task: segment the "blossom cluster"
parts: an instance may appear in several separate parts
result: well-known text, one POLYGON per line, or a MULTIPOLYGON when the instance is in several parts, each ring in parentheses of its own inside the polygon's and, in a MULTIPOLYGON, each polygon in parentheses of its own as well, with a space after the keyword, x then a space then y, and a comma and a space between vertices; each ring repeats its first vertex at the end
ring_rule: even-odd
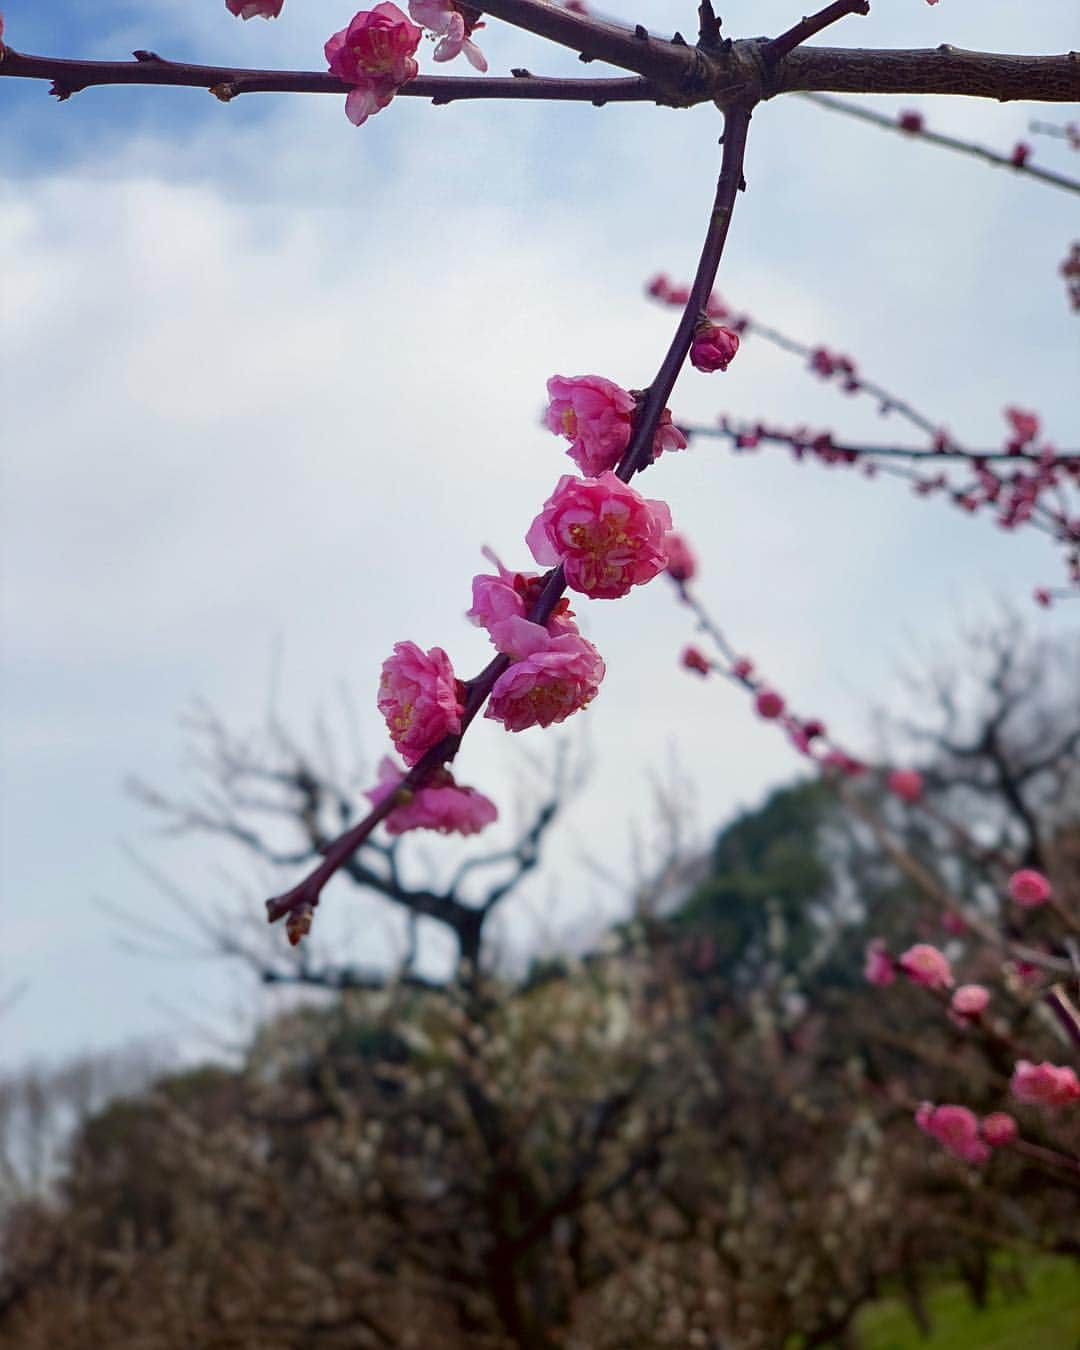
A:
MULTIPOLYGON (((915 1113, 916 1124, 956 1156, 975 1164, 986 1163, 993 1149, 1018 1138, 1018 1125, 1011 1115, 1001 1112, 990 1114, 981 1123, 970 1109, 957 1105, 934 1106, 924 1102, 915 1113)), ((955 985, 951 963, 943 952, 930 944, 920 942, 895 959, 889 954, 883 939, 875 938, 866 946, 865 979, 881 988, 892 984, 901 973, 914 983, 941 994, 955 985)), ((1019 1058, 1015 1064, 1009 1086, 1013 1099, 1024 1106, 1064 1107, 1080 1099, 1080 1079, 1071 1067, 1019 1058)), ((948 1002, 949 1017, 960 1026, 978 1027, 991 1002, 991 992, 981 984, 965 984, 955 989, 948 1002)), ((1038 870, 1026 867, 1011 874, 1007 888, 1010 898, 1022 908, 1033 908, 1052 900, 1051 882, 1038 870)), ((1000 1039, 1000 1029, 991 1030, 1000 1039)))
POLYGON ((980 1165, 988 1161, 994 1148, 1005 1146, 1017 1137, 1018 1127, 1013 1117, 1003 1112, 990 1113, 980 1122, 974 1112, 964 1106, 946 1104, 938 1107, 924 1101, 915 1113, 915 1122, 922 1131, 934 1138, 950 1152, 968 1162, 980 1165))
MULTIPOLYGON (((509 570, 491 550, 483 550, 495 569, 472 578, 472 604, 465 617, 486 630, 496 651, 485 715, 513 732, 558 723, 589 705, 598 691, 606 669, 597 648, 582 635, 561 589, 565 586, 592 599, 617 599, 669 568, 684 576, 693 572, 694 559, 684 540, 673 531, 669 509, 662 501, 644 498, 613 471, 630 445, 638 400, 632 394, 598 375, 553 377, 548 383, 547 427, 571 441, 569 454, 588 476, 563 475, 526 532, 525 541, 537 563, 551 569, 547 574, 509 570)), ((412 642, 399 642, 383 665, 377 701, 394 744, 407 766, 416 767, 432 751, 453 755, 472 688, 457 680, 447 654, 439 647, 425 651, 412 642)), ((383 762, 378 786, 367 795, 376 807, 396 793, 400 798, 386 818, 391 833, 420 828, 472 833, 495 818, 494 805, 472 789, 459 787, 444 768, 426 773, 416 785, 389 760, 383 762)), ((653 441, 653 455, 686 446, 668 414, 660 420, 653 441)))

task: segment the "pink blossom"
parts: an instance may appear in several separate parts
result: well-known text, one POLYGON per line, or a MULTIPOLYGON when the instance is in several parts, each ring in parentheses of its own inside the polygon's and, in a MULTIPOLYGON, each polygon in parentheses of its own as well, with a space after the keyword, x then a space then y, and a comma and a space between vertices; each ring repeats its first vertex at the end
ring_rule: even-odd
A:
POLYGON ((924 127, 923 115, 915 111, 902 111, 898 118, 898 126, 906 132, 914 134, 921 132, 924 127))
MULTIPOLYGON (((445 833, 475 834, 494 821, 498 814, 495 804, 487 797, 471 788, 458 786, 449 770, 441 767, 416 790, 403 790, 403 800, 383 820, 389 834, 396 835, 415 829, 430 829, 445 833)), ((388 756, 380 762, 378 785, 365 793, 373 807, 380 805, 385 798, 397 791, 404 775, 388 756)))
POLYGON ((740 340, 737 334, 730 329, 706 322, 698 325, 694 333, 689 355, 691 363, 697 370, 707 373, 726 370, 738 351, 740 340))
POLYGON ((995 1112, 984 1117, 980 1125, 980 1132, 983 1139, 993 1147, 1000 1147, 1009 1143, 1018 1136, 1018 1124, 1012 1116, 1004 1112, 995 1112))
POLYGON ((839 748, 834 748, 829 751, 820 762, 826 767, 837 771, 848 777, 857 777, 866 772, 866 765, 839 748))
POLYGON ((569 378, 555 375, 546 382, 550 401, 544 420, 547 428, 571 441, 568 453, 584 474, 594 478, 604 471, 615 467, 629 443, 631 431, 631 416, 636 405, 633 396, 612 382, 594 374, 569 378))
POLYGON ((347 27, 328 38, 324 49, 331 73, 352 86, 346 98, 346 114, 355 125, 360 125, 371 115, 387 105, 401 85, 416 76, 419 68, 413 56, 423 31, 411 22, 396 5, 385 0, 372 10, 358 12, 347 27))
POLYGON ((463 707, 460 692, 449 658, 441 648, 434 647, 426 653, 411 641, 395 643, 393 654, 383 663, 377 703, 386 721, 394 744, 408 765, 413 766, 426 751, 446 736, 460 732, 460 717, 463 707))
POLYGON ((684 535, 671 530, 665 537, 664 546, 668 560, 666 570, 673 580, 680 583, 693 579, 697 570, 697 560, 684 535))
POLYGON ((1010 1085, 1013 1096, 1023 1103, 1050 1105, 1065 1105, 1080 1097, 1080 1081, 1072 1067, 1054 1065, 1048 1062, 1037 1064, 1022 1060, 1016 1064, 1010 1085))
POLYGON ((670 513, 665 503, 643 498, 608 469, 597 478, 581 480, 565 474, 528 530, 526 541, 537 561, 547 566, 562 562, 569 587, 595 598, 619 598, 636 585, 646 583, 664 569, 668 561, 663 541, 671 529, 670 513))
POLYGON ((441 38, 434 51, 434 60, 438 62, 448 61, 461 52, 475 69, 484 72, 488 69, 486 58, 471 38, 472 31, 484 25, 474 20, 475 11, 470 11, 469 19, 451 0, 409 0, 409 11, 412 18, 441 38))
POLYGON ((232 14, 246 20, 258 16, 268 19, 279 17, 284 0, 225 0, 227 10, 232 14))
MULTIPOLYGON (((473 606, 465 615, 476 625, 487 629, 495 641, 494 628, 509 618, 526 618, 539 597, 545 580, 540 574, 515 572, 507 569, 490 549, 484 548, 483 553, 498 569, 497 574, 480 574, 472 579, 473 606)), ((554 635, 578 632, 567 598, 563 597, 557 603, 546 624, 548 632, 554 635)))
POLYGON ((1009 894, 1014 901, 1023 907, 1036 907, 1045 903, 1050 899, 1052 891, 1049 881, 1042 873, 1034 869, 1020 869, 1011 875, 1008 884, 1009 894))
POLYGON ((944 1105, 935 1107, 928 1103, 923 1103, 915 1113, 916 1124, 921 1130, 937 1140, 946 1149, 966 1161, 977 1164, 984 1164, 991 1155, 991 1148, 979 1138, 979 1127, 977 1117, 968 1108, 957 1105, 944 1105))
POLYGON ((684 649, 681 658, 681 662, 684 667, 697 672, 705 677, 711 672, 711 664, 699 649, 689 646, 684 649))
POLYGON ((782 714, 785 706, 783 698, 776 692, 770 689, 764 689, 757 693, 755 700, 755 706, 758 713, 761 717, 770 720, 777 718, 782 714))
POLYGON ((943 989, 951 987, 954 982, 950 964, 947 958, 936 948, 930 944, 920 943, 911 947, 898 958, 898 966, 913 982, 932 989, 943 989))
POLYGON ((895 981, 896 975, 895 963, 887 951, 884 939, 875 937, 867 945, 865 952, 864 976, 869 983, 879 987, 887 987, 895 981))
POLYGON ((506 621, 507 628, 513 627, 513 635, 505 635, 516 659, 494 684, 485 716, 502 723, 510 731, 520 731, 535 725, 544 727, 559 722, 588 705, 596 694, 605 672, 604 662, 593 645, 578 635, 569 634, 553 637, 538 625, 512 619, 506 621))
POLYGON ((331 73, 343 80, 351 83, 374 77, 399 85, 416 76, 418 68, 413 57, 422 35, 422 30, 411 22, 399 8, 388 0, 384 0, 372 10, 358 12, 346 28, 331 36, 324 49, 331 73))
POLYGON ((898 769, 889 773, 887 780, 888 788, 895 796, 908 803, 915 803, 921 798, 923 787, 923 778, 917 771, 898 769))
POLYGON ((990 999, 989 991, 983 986, 976 984, 966 984, 957 988, 953 994, 950 1004, 951 1011, 959 1017, 964 1018, 971 1018, 979 1016, 988 1006, 990 999))

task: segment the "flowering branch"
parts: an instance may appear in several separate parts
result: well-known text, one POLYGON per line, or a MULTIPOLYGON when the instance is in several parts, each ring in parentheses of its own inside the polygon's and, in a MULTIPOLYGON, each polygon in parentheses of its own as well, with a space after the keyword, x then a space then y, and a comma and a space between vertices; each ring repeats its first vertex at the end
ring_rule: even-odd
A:
POLYGON ((871 459, 900 459, 910 463, 961 461, 974 464, 1009 463, 1025 463, 1037 465, 1048 460, 1052 467, 1080 466, 1080 450, 1055 451, 1049 457, 1029 446, 1016 450, 965 450, 949 441, 939 449, 868 443, 857 444, 835 440, 829 432, 813 437, 802 428, 787 432, 758 423, 732 424, 726 419, 716 427, 679 422, 680 429, 689 437, 723 438, 744 449, 746 437, 752 437, 755 444, 777 444, 802 453, 811 452, 830 462, 853 462, 871 459))
POLYGON ((885 129, 976 157, 986 162, 1007 168, 1070 192, 1080 193, 1080 182, 1065 175, 1029 163, 1029 147, 1020 142, 1008 155, 965 140, 926 129, 919 114, 902 114, 899 119, 820 93, 806 93, 802 97, 817 105, 859 119, 885 129))
MULTIPOLYGON (((693 287, 672 342, 655 379, 637 412, 633 434, 617 468, 617 478, 625 484, 652 461, 654 442, 668 395, 688 352, 699 311, 712 288, 725 243, 735 199, 743 183, 743 167, 751 107, 739 105, 726 110, 722 162, 714 204, 693 287)), ((295 946, 308 932, 324 886, 348 861, 381 821, 425 783, 434 772, 453 761, 468 728, 511 663, 510 657, 500 652, 477 676, 462 685, 462 702, 456 730, 428 748, 395 787, 363 819, 325 848, 323 861, 292 889, 265 902, 270 923, 287 916, 288 940, 295 946)), ((567 588, 566 565, 559 563, 541 579, 538 594, 528 611, 527 623, 544 629, 567 588)))
MULTIPOLYGON (((262 70, 173 62, 150 52, 136 51, 132 61, 97 62, 25 55, 5 46, 0 52, 0 75, 53 81, 51 92, 62 101, 87 88, 108 85, 154 85, 205 88, 225 103, 244 93, 299 93, 348 94, 351 84, 327 72, 262 70)), ((438 105, 466 99, 540 99, 552 101, 582 101, 596 103, 661 100, 661 92, 641 78, 552 79, 523 72, 512 77, 446 76, 418 76, 400 87, 399 95, 428 98, 438 105)))

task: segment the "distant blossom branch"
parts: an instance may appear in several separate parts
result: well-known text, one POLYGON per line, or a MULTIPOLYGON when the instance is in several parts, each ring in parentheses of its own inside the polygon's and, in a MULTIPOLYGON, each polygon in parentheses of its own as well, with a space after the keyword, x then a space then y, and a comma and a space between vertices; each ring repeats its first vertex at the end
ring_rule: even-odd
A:
POLYGON ((894 117, 820 93, 806 93, 802 97, 816 105, 905 136, 975 157, 990 164, 1011 169, 1017 173, 1069 192, 1080 193, 1080 180, 1030 163, 1031 148, 1023 142, 1019 142, 1006 154, 957 137, 929 130, 921 114, 916 112, 906 112, 894 117))

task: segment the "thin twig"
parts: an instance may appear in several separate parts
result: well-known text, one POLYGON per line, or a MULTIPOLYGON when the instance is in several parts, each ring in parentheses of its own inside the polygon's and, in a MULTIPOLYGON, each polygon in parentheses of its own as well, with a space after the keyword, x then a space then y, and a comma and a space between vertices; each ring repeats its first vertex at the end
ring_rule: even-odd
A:
POLYGON ((814 15, 802 18, 800 22, 767 44, 763 53, 766 62, 773 66, 797 47, 832 24, 853 14, 867 15, 870 11, 869 0, 833 0, 833 2, 814 15))
MULTIPOLYGON (((62 101, 91 86, 142 85, 203 88, 225 103, 245 93, 280 93, 347 94, 352 86, 332 74, 314 71, 250 69, 168 61, 153 53, 139 52, 133 61, 85 61, 27 55, 5 47, 0 54, 0 76, 52 81, 52 93, 62 101)), ((469 99, 579 101, 600 104, 612 102, 653 101, 663 97, 656 88, 640 78, 551 79, 526 75, 518 77, 419 76, 398 88, 398 96, 429 98, 438 105, 469 99)))

